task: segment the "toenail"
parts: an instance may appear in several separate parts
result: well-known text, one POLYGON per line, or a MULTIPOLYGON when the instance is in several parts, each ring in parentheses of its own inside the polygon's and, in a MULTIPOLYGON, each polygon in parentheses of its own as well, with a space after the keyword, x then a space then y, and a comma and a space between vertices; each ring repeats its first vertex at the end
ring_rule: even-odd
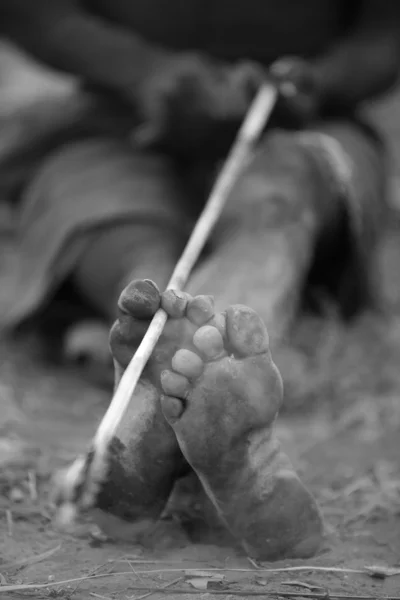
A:
POLYGON ((184 376, 190 378, 195 378, 201 375, 203 371, 204 365, 202 359, 192 351, 185 349, 181 349, 177 351, 172 359, 172 368, 179 373, 184 376))
POLYGON ((187 378, 179 373, 175 373, 169 370, 164 370, 161 374, 160 378, 163 391, 166 395, 181 398, 185 398, 189 390, 189 382, 187 378))
POLYGON ((187 310, 187 316, 194 324, 198 325, 202 325, 209 321, 213 317, 214 313, 214 300, 212 296, 202 295, 194 297, 189 303, 187 310))
POLYGON ((118 306, 123 313, 134 313, 135 316, 140 318, 152 316, 160 306, 160 294, 156 285, 151 280, 135 280, 128 285, 124 290, 121 295, 118 302, 118 306))
POLYGON ((265 324, 256 312, 248 307, 240 305, 233 305, 227 309, 227 337, 235 352, 243 356, 260 354, 269 351, 269 336, 265 324))
POLYGON ((208 326, 206 325, 197 330, 193 337, 193 344, 208 358, 216 358, 224 352, 224 345, 222 337, 219 331, 213 326, 208 326))
POLYGON ((144 279, 143 282, 150 285, 152 287, 159 293, 161 293, 160 292, 159 288, 155 282, 149 279, 144 279))
POLYGON ((161 306, 167 313, 170 317, 177 318, 182 317, 186 308, 187 302, 188 304, 189 295, 184 292, 169 289, 165 291, 162 295, 161 300, 161 306))

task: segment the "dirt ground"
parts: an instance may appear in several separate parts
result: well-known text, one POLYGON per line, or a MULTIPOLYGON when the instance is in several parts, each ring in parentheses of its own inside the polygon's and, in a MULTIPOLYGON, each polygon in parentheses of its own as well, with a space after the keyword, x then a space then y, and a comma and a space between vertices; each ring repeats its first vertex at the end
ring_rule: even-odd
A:
POLYGON ((186 509, 180 509, 160 525, 150 538, 131 544, 121 544, 95 536, 77 538, 57 532, 53 527, 47 497, 50 476, 54 469, 69 463, 85 447, 107 405, 109 393, 81 380, 79 374, 44 364, 40 346, 32 338, 21 347, 1 346, 0 387, 2 407, 0 418, 0 552, 1 594, 7 595, 8 586, 16 586, 9 597, 124 598, 139 598, 164 585, 163 596, 203 594, 249 597, 256 594, 274 597, 310 597, 365 596, 376 598, 400 597, 400 371, 400 319, 383 320, 371 315, 365 315, 348 329, 333 319, 304 319, 295 338, 305 360, 297 364, 297 385, 287 389, 286 410, 279 424, 279 435, 291 458, 320 503, 327 524, 327 540, 320 555, 309 561, 291 561, 257 566, 241 555, 219 530, 205 526, 200 514, 190 508, 191 527, 186 509), (20 587, 27 584, 42 584, 32 589, 20 587))
MULTIPOLYGON (((26 338, 22 344, 0 343, 0 598, 116 598, 174 597, 213 596, 325 598, 400 598, 400 317, 385 318, 367 314, 350 326, 346 327, 332 316, 323 319, 303 318, 294 339, 300 354, 293 357, 291 380, 287 387, 285 409, 278 426, 280 438, 303 478, 318 499, 327 524, 326 544, 315 559, 258 565, 245 558, 218 528, 206 527, 196 507, 177 509, 147 540, 123 545, 94 535, 81 539, 55 531, 48 496, 51 473, 72 461, 87 444, 108 404, 109 392, 85 381, 81 374, 47 364, 36 338, 26 338)), ((394 140, 400 132, 400 118, 394 121, 390 110, 379 108, 381 121, 394 140)), ((394 304, 400 298, 396 255, 388 267, 389 279, 394 288, 394 304)), ((396 187, 396 171, 391 179, 396 187)))

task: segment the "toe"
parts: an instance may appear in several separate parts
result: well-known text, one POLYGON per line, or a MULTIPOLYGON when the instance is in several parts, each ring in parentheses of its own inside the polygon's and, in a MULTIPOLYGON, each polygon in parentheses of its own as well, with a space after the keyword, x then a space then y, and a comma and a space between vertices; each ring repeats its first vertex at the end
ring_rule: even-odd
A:
POLYGON ((161 301, 159 289, 157 287, 155 283, 149 280, 134 280, 122 291, 118 304, 118 308, 123 315, 127 315, 135 317, 139 319, 148 319, 152 317, 160 306, 161 301))
POLYGON ((189 391, 190 383, 186 377, 178 373, 168 370, 164 370, 161 374, 160 378, 163 391, 166 395, 175 397, 180 398, 186 398, 189 391))
POLYGON ((193 337, 193 342, 196 347, 206 358, 211 359, 220 358, 224 353, 225 355, 223 337, 216 327, 205 325, 197 330, 193 337))
POLYGON ((246 306, 238 305, 233 305, 226 310, 226 332, 229 345, 234 353, 240 356, 246 356, 259 354, 267 352, 269 348, 269 336, 265 324, 256 312, 246 306))
POLYGON ((109 346, 113 357, 118 364, 125 367, 130 361, 148 328, 148 321, 141 320, 121 314, 120 318, 115 322, 111 329, 109 339, 109 346))
POLYGON ((191 299, 188 304, 186 314, 188 319, 193 323, 198 326, 204 325, 206 323, 213 317, 214 313, 214 301, 212 296, 203 295, 199 295, 191 299))
POLYGON ((179 318, 183 317, 190 297, 187 293, 170 289, 165 291, 162 295, 161 300, 161 305, 168 315, 173 318, 179 318))
POLYGON ((203 371, 204 366, 203 362, 199 356, 193 352, 189 350, 185 349, 179 349, 175 354, 172 359, 172 368, 178 373, 190 379, 196 378, 200 376, 203 371))
POLYGON ((224 313, 216 313, 212 321, 212 325, 219 331, 223 339, 225 339, 226 335, 226 314, 224 313))
POLYGON ((164 415, 166 419, 169 423, 173 425, 181 416, 185 408, 183 402, 177 398, 165 395, 161 395, 161 407, 164 415))

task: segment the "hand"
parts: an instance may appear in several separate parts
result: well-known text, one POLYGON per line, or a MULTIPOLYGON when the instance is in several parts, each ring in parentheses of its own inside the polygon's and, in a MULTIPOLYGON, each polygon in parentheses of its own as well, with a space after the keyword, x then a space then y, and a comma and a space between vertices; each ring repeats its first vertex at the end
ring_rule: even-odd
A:
MULTIPOLYGON (((144 147, 163 146, 175 150, 188 151, 200 149, 221 142, 217 138, 228 130, 234 134, 233 129, 239 125, 245 114, 264 77, 264 70, 250 63, 243 63, 233 67, 211 62, 198 55, 185 54, 176 57, 162 59, 150 73, 144 82, 138 95, 139 110, 143 119, 143 123, 134 134, 134 142, 144 147)), ((226 139, 223 143, 231 143, 226 139)))
POLYGON ((277 86, 280 94, 280 97, 276 111, 278 119, 282 121, 284 125, 304 126, 317 118, 320 110, 321 100, 321 96, 315 71, 310 63, 299 58, 286 57, 277 61, 270 67, 270 76, 277 86))

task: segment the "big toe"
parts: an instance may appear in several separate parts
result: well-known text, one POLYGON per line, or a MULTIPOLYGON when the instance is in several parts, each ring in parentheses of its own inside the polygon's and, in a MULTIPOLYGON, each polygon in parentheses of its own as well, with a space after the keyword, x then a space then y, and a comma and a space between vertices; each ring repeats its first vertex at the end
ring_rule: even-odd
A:
POLYGON ((155 283, 149 280, 134 280, 123 290, 119 299, 118 304, 119 311, 124 315, 128 315, 140 319, 148 319, 153 316, 160 306, 161 302, 160 292, 155 283))
POLYGON ((226 333, 228 349, 232 351, 235 355, 243 357, 265 353, 269 350, 269 336, 265 325, 262 319, 255 311, 248 307, 241 305, 232 305, 226 311, 226 333))
POLYGON ((160 307, 161 303, 161 298, 160 293, 156 285, 151 280, 134 280, 122 291, 118 304, 118 318, 111 329, 109 340, 110 349, 114 358, 120 365, 125 367, 130 361, 134 352, 137 348, 146 332, 151 319, 160 307))

